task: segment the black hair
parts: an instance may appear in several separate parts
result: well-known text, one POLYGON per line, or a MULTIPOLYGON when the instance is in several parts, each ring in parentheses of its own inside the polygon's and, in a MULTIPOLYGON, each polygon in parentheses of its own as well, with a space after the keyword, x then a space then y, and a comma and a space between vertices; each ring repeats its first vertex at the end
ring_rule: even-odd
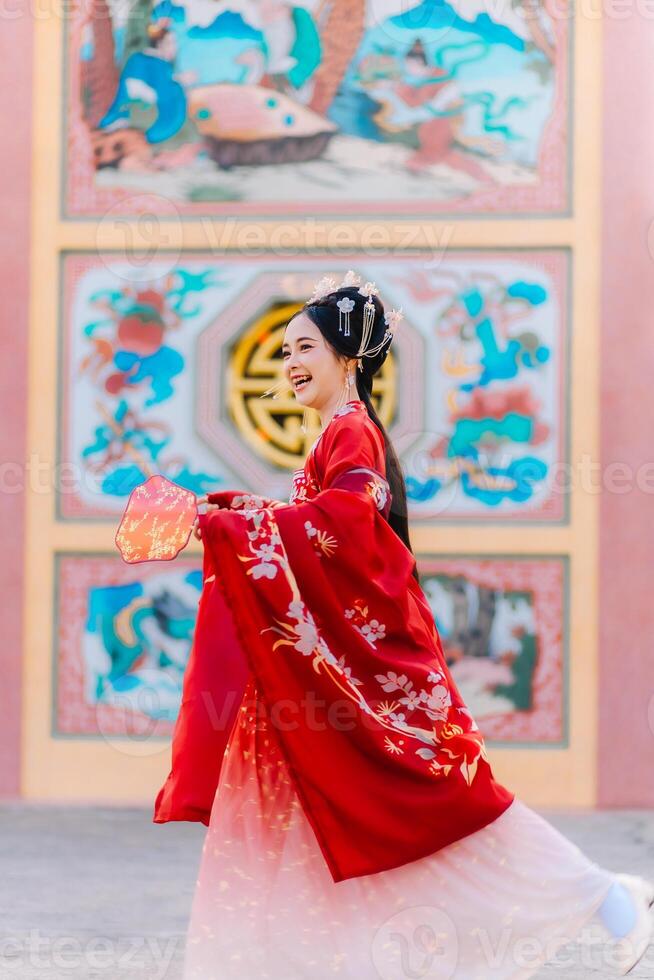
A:
MULTIPOLYGON (((366 347, 372 349, 382 346, 373 356, 361 356, 362 370, 355 368, 357 393, 366 406, 368 414, 383 436, 385 446, 386 476, 391 492, 391 508, 388 519, 389 524, 413 555, 408 526, 406 485, 400 462, 387 433, 373 406, 371 398, 373 379, 385 361, 390 347, 390 336, 382 343, 387 330, 383 305, 378 296, 372 295, 375 310, 372 331, 366 347)), ((356 286, 340 288, 316 300, 308 301, 298 313, 305 313, 321 333, 328 345, 343 359, 355 357, 361 343, 363 328, 363 307, 368 297, 361 294, 356 286), (344 297, 351 299, 355 304, 349 315, 350 336, 345 336, 345 331, 339 328, 344 322, 337 305, 344 297)), ((420 583, 417 565, 414 563, 413 576, 420 583)))

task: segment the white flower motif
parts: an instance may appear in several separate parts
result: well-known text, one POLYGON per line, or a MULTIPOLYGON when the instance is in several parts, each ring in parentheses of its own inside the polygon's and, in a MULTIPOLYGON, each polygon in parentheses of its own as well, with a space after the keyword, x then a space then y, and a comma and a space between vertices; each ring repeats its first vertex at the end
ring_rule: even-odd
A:
POLYGON ((264 560, 270 560, 274 558, 275 554, 274 546, 271 544, 262 544, 255 552, 256 555, 264 560))
POLYGON ((261 496, 248 494, 241 495, 235 495, 232 499, 231 507, 236 509, 241 508, 245 511, 248 517, 262 507, 263 503, 263 499, 261 496))
POLYGON ((290 603, 287 612, 290 617, 296 620, 302 620, 305 616, 305 610, 304 603, 298 600, 290 603))
POLYGON ((438 685, 433 688, 430 696, 426 704, 426 710, 430 717, 435 719, 446 720, 448 713, 448 709, 451 705, 451 694, 448 688, 442 685, 438 685))
POLYGON ((304 525, 308 537, 311 538, 317 534, 317 530, 313 526, 310 521, 306 521, 304 525))
POLYGON ((249 568, 249 571, 252 575, 254 579, 259 579, 263 577, 270 579, 275 578, 277 571, 277 565, 263 561, 249 568))
POLYGON ((388 493, 385 486, 380 481, 373 480, 366 484, 366 488, 369 494, 372 498, 378 510, 383 511, 387 501, 388 493))
POLYGON ((350 297, 344 297, 338 301, 336 305, 340 312, 344 314, 350 314, 355 307, 355 303, 350 297))
POLYGON ((295 629, 298 639, 294 647, 305 656, 309 656, 314 650, 318 642, 318 636, 314 624, 307 622, 301 622, 295 629))
POLYGON ((297 600, 290 603, 288 608, 287 613, 291 618, 296 620, 298 625, 294 627, 294 631, 298 639, 294 646, 301 653, 306 656, 310 655, 320 643, 316 625, 313 616, 306 608, 302 601, 297 600))
POLYGON ((274 578, 277 573, 277 564, 276 560, 279 556, 275 554, 274 544, 262 544, 257 548, 252 548, 252 552, 255 557, 260 559, 258 563, 249 569, 249 573, 254 578, 274 578))
POLYGON ((436 683, 443 678, 441 672, 437 672, 431 671, 427 677, 427 681, 431 683, 436 683))
POLYGON ((378 620, 374 619, 361 627, 357 627, 366 640, 374 647, 376 641, 385 637, 385 624, 380 624, 378 620))
POLYGON ((400 703, 404 705, 411 710, 414 710, 420 706, 420 702, 421 698, 416 691, 410 691, 406 697, 400 699, 400 703))
POLYGON ((386 675, 383 674, 375 675, 375 679, 382 685, 383 689, 386 693, 399 689, 403 689, 404 685, 406 685, 408 679, 406 675, 399 676, 393 671, 388 671, 386 675))

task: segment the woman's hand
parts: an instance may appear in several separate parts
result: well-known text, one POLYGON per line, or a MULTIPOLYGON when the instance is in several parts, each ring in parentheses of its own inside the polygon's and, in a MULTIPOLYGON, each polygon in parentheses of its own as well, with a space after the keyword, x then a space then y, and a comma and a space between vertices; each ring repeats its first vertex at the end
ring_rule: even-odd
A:
MULTIPOLYGON (((198 514, 202 514, 210 512, 210 511, 220 509, 218 504, 209 503, 206 495, 197 499, 198 514)), ((199 515, 195 520, 193 526, 193 533, 197 540, 202 540, 201 530, 199 522, 199 515)))

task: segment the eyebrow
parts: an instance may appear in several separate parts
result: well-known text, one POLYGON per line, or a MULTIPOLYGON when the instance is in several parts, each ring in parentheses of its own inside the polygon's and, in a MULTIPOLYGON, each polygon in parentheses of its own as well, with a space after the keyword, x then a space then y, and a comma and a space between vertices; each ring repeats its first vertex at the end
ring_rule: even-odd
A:
MULTIPOLYGON (((297 342, 304 341, 302 340, 307 340, 313 342, 315 338, 307 337, 301 337, 297 339, 297 342)), ((282 348, 290 346, 287 342, 282 343, 282 348)))

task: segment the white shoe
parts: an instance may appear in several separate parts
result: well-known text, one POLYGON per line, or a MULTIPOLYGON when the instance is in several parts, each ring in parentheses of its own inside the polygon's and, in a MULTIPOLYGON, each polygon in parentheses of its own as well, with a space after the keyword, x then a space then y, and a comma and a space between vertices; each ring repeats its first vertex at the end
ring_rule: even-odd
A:
POLYGON ((623 873, 619 873, 614 876, 631 893, 636 909, 636 921, 633 927, 627 935, 613 940, 612 962, 616 965, 619 975, 628 975, 642 958, 649 945, 654 933, 654 921, 652 917, 651 908, 654 904, 654 884, 648 880, 639 876, 623 873))

